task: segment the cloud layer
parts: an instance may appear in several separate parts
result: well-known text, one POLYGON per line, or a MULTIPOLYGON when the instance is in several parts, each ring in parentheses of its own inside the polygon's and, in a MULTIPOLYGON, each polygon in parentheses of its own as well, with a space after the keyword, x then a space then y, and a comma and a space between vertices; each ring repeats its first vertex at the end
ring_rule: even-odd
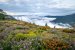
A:
POLYGON ((42 13, 49 13, 53 15, 64 15, 68 14, 75 13, 75 0, 1 0, 0 3, 0 8, 1 8, 7 11, 18 12, 26 12, 37 13, 41 12, 42 13))

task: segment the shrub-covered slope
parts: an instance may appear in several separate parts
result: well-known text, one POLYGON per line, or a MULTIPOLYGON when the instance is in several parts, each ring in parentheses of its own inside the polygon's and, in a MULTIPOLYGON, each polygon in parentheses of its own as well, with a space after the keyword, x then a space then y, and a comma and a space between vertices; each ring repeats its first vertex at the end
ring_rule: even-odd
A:
POLYGON ((33 24, 21 21, 15 20, 10 20, 12 19, 11 15, 10 17, 6 15, 6 13, 2 10, 0 10, 0 50, 75 50, 75 29, 61 29, 51 28, 47 26, 47 23, 46 26, 40 26, 33 24))
POLYGON ((47 26, 40 26, 33 24, 21 21, 13 20, 1 20, 0 23, 0 48, 2 48, 4 50, 71 50, 75 49, 75 30, 73 29, 61 29, 51 28, 47 26))

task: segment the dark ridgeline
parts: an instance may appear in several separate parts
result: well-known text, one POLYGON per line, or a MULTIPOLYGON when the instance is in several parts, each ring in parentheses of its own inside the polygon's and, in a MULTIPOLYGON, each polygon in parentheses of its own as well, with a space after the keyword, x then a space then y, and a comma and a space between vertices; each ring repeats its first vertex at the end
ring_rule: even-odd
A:
POLYGON ((12 16, 8 15, 6 15, 8 14, 1 9, 0 10, 0 20, 9 19, 14 19, 12 16))
POLYGON ((60 16, 51 16, 49 15, 44 17, 55 18, 57 19, 51 22, 58 23, 67 23, 71 25, 75 24, 75 14, 70 14, 72 15, 60 16))

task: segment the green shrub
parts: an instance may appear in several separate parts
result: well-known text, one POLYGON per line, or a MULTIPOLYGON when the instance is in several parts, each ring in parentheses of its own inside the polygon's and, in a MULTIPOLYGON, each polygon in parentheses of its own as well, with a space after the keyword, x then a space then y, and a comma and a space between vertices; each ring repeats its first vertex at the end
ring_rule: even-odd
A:
POLYGON ((23 29, 23 27, 17 26, 16 29, 23 29))
POLYGON ((33 40, 31 47, 32 45, 31 50, 35 49, 33 50, 46 50, 46 49, 43 43, 41 43, 43 42, 37 39, 36 41, 36 37, 34 41, 33 40))
POLYGON ((75 30, 73 29, 64 29, 63 32, 68 33, 75 33, 75 30))
MULTIPOLYGON (((32 32, 34 31, 29 31, 27 35, 29 37, 36 37, 37 36, 36 33, 32 32)), ((26 34, 25 33, 25 35, 26 35, 26 34)))
POLYGON ((15 36, 15 38, 17 41, 24 40, 25 39, 25 35, 22 33, 17 33, 15 36))
POLYGON ((4 50, 12 50, 11 45, 11 43, 7 41, 3 41, 1 44, 1 45, 3 49, 4 50))

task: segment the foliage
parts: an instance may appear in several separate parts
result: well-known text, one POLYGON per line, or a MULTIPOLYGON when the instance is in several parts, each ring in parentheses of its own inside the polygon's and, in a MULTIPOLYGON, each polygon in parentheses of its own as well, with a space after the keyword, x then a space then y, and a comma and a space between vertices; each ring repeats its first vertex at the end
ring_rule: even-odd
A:
POLYGON ((66 43, 59 40, 60 39, 55 38, 53 39, 46 39, 45 38, 44 43, 47 49, 55 50, 58 49, 69 48, 70 47, 69 44, 66 43))
POLYGON ((4 38, 0 39, 0 47, 4 49, 4 50, 8 50, 6 49, 11 50, 56 50, 54 49, 59 50, 69 50, 70 48, 70 50, 74 49, 75 45, 74 47, 75 43, 74 44, 75 40, 75 33, 73 29, 56 29, 56 27, 54 32, 54 29, 51 28, 47 26, 43 27, 45 26, 38 26, 30 23, 14 20, 1 20, 0 23, 1 23, 0 26, 0 37, 3 35, 4 38), (68 31, 65 31, 66 30, 68 31))
POLYGON ((3 50, 12 50, 11 45, 11 43, 7 41, 2 41, 1 46, 2 44, 3 50))
POLYGON ((0 11, 0 19, 5 19, 6 14, 1 8, 0 11))
POLYGON ((64 29, 63 32, 68 33, 75 33, 75 30, 73 29, 64 29))
POLYGON ((19 40, 24 40, 25 39, 25 35, 22 33, 17 33, 14 38, 16 39, 14 40, 21 41, 19 40))
POLYGON ((4 14, 0 14, 0 19, 5 19, 5 15, 4 14))

